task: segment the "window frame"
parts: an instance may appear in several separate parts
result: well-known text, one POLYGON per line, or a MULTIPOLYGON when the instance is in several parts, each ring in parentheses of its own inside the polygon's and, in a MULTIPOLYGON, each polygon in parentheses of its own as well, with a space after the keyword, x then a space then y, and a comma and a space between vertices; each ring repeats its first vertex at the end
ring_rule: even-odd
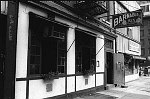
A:
POLYGON ((105 44, 105 47, 109 49, 112 49, 113 51, 114 47, 113 44, 114 46, 114 44, 113 40, 112 40, 105 38, 104 40, 105 44))
POLYGON ((146 6, 141 6, 141 9, 143 9, 143 12, 149 12, 149 5, 144 5, 146 6))
MULTIPOLYGON (((34 12, 29 12, 29 29, 28 44, 28 64, 27 68, 28 72, 27 75, 32 77, 33 76, 41 76, 39 75, 44 74, 46 73, 42 73, 41 68, 42 68, 42 64, 40 64, 40 69, 39 73, 35 74, 36 73, 32 74, 31 73, 30 67, 31 69, 30 65, 31 57, 31 48, 32 44, 30 43, 32 42, 31 39, 32 41, 31 33, 32 35, 31 31, 31 27, 30 22, 32 22, 32 18, 36 18, 35 17, 39 18, 39 20, 41 20, 47 23, 52 24, 53 24, 52 28, 53 27, 55 26, 53 25, 59 25, 65 28, 66 29, 65 36, 64 41, 65 39, 64 43, 65 41, 65 47, 64 51, 65 49, 64 53, 65 55, 64 64, 65 62, 64 67, 64 72, 59 74, 60 75, 65 75, 67 72, 67 68, 66 70, 67 66, 67 32, 69 28, 68 28, 69 26, 65 24, 58 22, 52 19, 49 19, 33 13, 34 12)), ((57 71, 55 71, 55 74, 58 70, 58 64, 59 66, 58 61, 58 54, 59 54, 57 51, 57 64, 56 62, 57 66, 56 64, 57 71)), ((57 45, 57 50, 58 50, 60 49, 57 45)), ((41 62, 42 60, 42 56, 39 57, 41 57, 40 60, 41 62)), ((58 41, 60 40, 57 40, 57 44, 58 46, 58 41)), ((53 37, 57 39, 59 38, 55 37, 53 37)), ((52 33, 54 32, 52 29, 52 33)), ((42 35, 44 34, 42 33, 41 33, 42 35)), ((57 30, 59 30, 58 28, 57 30)), ((42 46, 41 47, 42 49, 42 46)))
POLYGON ((145 12, 149 12, 149 5, 146 5, 145 8, 145 12))
POLYGON ((83 54, 82 56, 83 53, 82 52, 83 48, 87 48, 86 46, 81 45, 81 42, 80 45, 78 43, 81 41, 77 41, 77 34, 79 36, 79 32, 81 35, 80 36, 83 35, 89 36, 88 37, 93 39, 93 42, 95 42, 93 46, 92 44, 93 47, 90 46, 90 48, 88 45, 88 49, 90 49, 90 53, 92 53, 93 48, 95 50, 94 54, 90 54, 90 62, 90 67, 87 68, 91 68, 87 70, 89 70, 93 69, 95 73, 96 71, 96 36, 94 34, 86 32, 87 31, 81 30, 76 28, 75 31, 75 42, 76 40, 75 47, 75 69, 76 73, 75 71, 76 74, 80 74, 84 73, 84 69, 85 69, 82 62, 83 62, 83 54), (93 59, 95 64, 93 66, 92 68, 91 61, 93 61, 93 59), (79 59, 78 62, 82 64, 77 64, 77 59, 79 59), (91 58, 93 55, 94 57, 95 58, 91 58), (78 55, 79 53, 79 57, 78 55))

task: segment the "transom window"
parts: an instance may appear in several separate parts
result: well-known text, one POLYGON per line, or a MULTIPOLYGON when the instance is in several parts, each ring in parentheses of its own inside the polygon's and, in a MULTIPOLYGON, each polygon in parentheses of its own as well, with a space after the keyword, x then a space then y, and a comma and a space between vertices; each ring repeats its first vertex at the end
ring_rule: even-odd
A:
POLYGON ((113 41, 108 39, 105 39, 105 47, 108 48, 113 49, 113 41))
POLYGON ((80 72, 78 73, 82 72, 82 73, 87 70, 94 70, 95 72, 96 60, 96 38, 93 36, 91 36, 83 32, 76 30, 75 35, 75 50, 76 54, 74 55, 76 55, 75 60, 76 58, 76 72, 80 72))
POLYGON ((49 72, 65 73, 66 61, 66 47, 67 49, 66 36, 67 28, 64 26, 57 23, 52 22, 36 17, 31 16, 30 18, 29 25, 29 46, 29 67, 30 73, 31 75, 36 74, 46 74, 49 72))

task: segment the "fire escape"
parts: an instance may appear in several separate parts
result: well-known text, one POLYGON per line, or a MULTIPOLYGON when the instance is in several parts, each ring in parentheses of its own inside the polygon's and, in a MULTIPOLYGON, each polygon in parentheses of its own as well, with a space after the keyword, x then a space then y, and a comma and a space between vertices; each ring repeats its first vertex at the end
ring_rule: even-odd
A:
POLYGON ((103 14, 109 11, 108 10, 106 7, 106 2, 108 1, 76 1, 76 5, 75 3, 74 6, 79 14, 82 15, 84 15, 86 17, 92 17, 103 14))

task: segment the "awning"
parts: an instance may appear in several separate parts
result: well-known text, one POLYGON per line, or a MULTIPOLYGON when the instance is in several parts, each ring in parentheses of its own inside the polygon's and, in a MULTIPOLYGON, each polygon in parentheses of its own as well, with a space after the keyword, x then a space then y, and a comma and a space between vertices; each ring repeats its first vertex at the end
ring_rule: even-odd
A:
POLYGON ((136 55, 128 54, 124 53, 124 56, 128 59, 134 59, 143 60, 147 60, 145 59, 147 58, 136 55))
POLYGON ((136 57, 134 54, 133 59, 145 60, 147 59, 145 57, 137 56, 136 57))

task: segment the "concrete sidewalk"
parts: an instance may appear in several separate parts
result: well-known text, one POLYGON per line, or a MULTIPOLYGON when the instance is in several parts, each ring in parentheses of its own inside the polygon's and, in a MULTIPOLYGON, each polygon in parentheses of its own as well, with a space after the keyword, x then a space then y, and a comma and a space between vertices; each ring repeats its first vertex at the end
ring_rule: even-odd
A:
POLYGON ((99 92, 93 93, 86 95, 74 98, 75 99, 150 99, 150 75, 149 77, 143 76, 138 79, 131 82, 126 83, 126 86, 128 86, 127 88, 123 88, 119 87, 112 88, 108 90, 101 91, 99 92))

